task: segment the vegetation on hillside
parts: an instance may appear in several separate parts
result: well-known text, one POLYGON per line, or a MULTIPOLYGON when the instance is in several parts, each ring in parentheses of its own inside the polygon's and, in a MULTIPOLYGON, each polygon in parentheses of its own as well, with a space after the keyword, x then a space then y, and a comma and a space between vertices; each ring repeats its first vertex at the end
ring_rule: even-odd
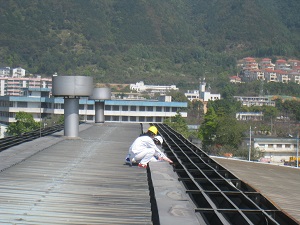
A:
POLYGON ((299 16, 300 0, 255 0, 251 1, 235 0, 220 1, 190 0, 143 1, 137 0, 106 0, 98 1, 88 0, 84 1, 72 0, 26 0, 0 0, 0 58, 1 66, 22 67, 34 74, 51 75, 55 72, 65 75, 71 74, 93 76, 96 82, 109 83, 130 83, 142 80, 150 84, 175 84, 179 87, 189 87, 197 83, 199 77, 215 80, 221 73, 230 74, 236 74, 236 60, 246 56, 271 57, 300 57, 300 20, 299 16))

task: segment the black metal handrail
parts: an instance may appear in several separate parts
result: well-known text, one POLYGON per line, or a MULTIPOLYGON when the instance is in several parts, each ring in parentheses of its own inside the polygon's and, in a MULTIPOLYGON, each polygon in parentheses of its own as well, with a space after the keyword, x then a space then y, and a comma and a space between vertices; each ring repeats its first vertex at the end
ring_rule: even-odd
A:
POLYGON ((62 130, 64 129, 64 124, 60 124, 44 128, 42 129, 38 129, 28 132, 21 134, 22 135, 11 136, 3 138, 0 139, 0 152, 14 146, 33 140, 37 138, 46 136, 62 130))

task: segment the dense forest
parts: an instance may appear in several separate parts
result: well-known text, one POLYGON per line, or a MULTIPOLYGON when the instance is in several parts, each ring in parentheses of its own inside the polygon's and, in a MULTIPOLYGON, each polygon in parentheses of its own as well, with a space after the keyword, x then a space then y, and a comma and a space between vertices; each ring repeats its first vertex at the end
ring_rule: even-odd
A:
POLYGON ((267 57, 300 58, 300 0, 292 0, 167 0, 163 1, 155 0, 148 1, 144 0, 42 0, 0 0, 0 66, 23 67, 30 73, 48 76, 56 72, 62 75, 82 75, 93 76, 96 82, 109 83, 131 83, 143 80, 148 84, 175 84, 179 87, 188 87, 197 84, 200 78, 205 77, 209 81, 218 80, 220 76, 237 74, 236 64, 237 60, 247 56, 258 57, 267 57))

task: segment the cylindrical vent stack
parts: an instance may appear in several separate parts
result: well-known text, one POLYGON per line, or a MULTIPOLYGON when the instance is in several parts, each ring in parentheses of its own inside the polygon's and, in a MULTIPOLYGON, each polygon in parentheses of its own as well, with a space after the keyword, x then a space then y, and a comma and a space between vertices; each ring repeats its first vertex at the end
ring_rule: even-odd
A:
POLYGON ((52 92, 53 96, 58 97, 64 97, 64 135, 70 137, 78 137, 79 129, 79 97, 86 97, 90 96, 93 90, 93 78, 84 76, 54 76, 52 80, 52 92))
POLYGON ((111 98, 111 89, 109 88, 94 88, 93 91, 92 95, 88 98, 95 101, 95 123, 104 123, 105 119, 104 112, 105 108, 105 104, 104 100, 110 100, 111 98))

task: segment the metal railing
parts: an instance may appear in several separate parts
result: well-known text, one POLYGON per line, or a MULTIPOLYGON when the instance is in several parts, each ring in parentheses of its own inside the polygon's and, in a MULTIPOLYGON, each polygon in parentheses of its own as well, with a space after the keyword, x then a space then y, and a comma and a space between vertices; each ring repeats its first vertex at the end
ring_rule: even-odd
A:
POLYGON ((38 129, 33 131, 24 133, 20 135, 6 137, 0 139, 0 152, 9 148, 35 139, 41 137, 49 135, 62 130, 64 129, 64 124, 60 124, 55 126, 47 127, 42 129, 38 129))

